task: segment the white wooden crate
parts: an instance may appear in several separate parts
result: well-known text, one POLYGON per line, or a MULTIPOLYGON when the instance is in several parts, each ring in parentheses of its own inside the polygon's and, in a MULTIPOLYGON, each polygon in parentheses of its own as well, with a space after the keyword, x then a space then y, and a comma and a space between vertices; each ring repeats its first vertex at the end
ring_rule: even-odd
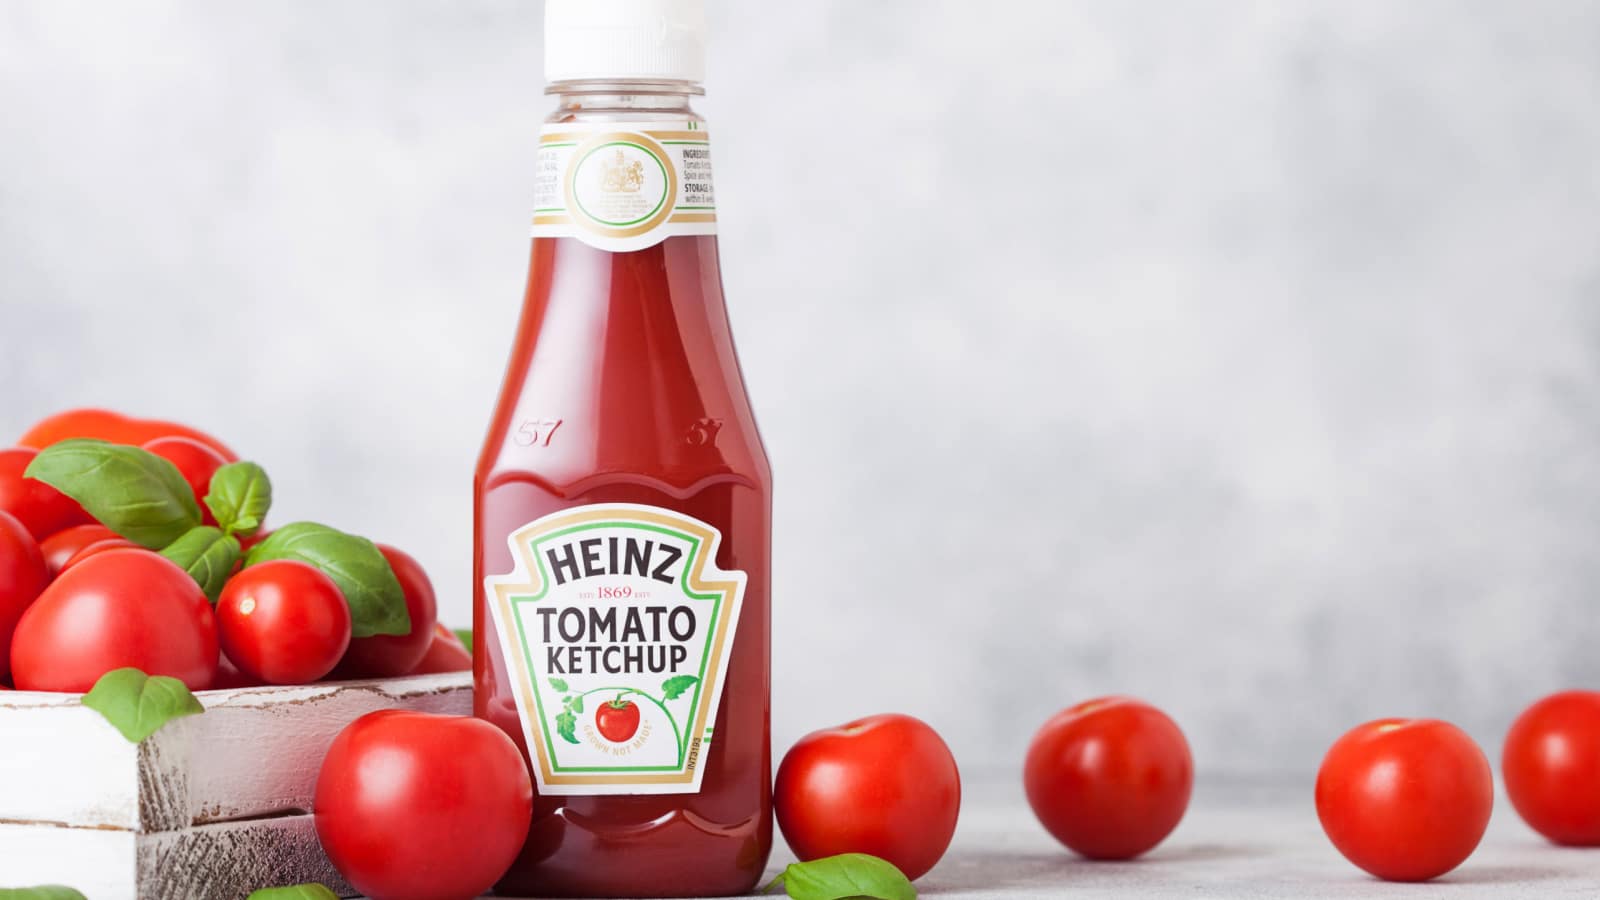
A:
POLYGON ((197 693, 206 713, 172 721, 140 745, 133 745, 76 695, 21 692, 0 694, 0 887, 52 883, 76 887, 92 900, 231 900, 262 887, 320 881, 345 894, 352 893, 326 860, 315 837, 310 814, 316 775, 327 747, 345 725, 369 711, 397 708, 452 714, 471 713, 471 673, 197 693))

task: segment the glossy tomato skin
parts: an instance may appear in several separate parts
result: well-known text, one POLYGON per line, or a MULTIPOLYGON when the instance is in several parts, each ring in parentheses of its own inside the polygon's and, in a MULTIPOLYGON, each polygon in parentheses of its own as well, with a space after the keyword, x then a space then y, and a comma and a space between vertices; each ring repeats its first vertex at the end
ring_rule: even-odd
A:
POLYGON ((55 533, 39 544, 52 577, 64 568, 66 562, 79 551, 88 546, 103 541, 120 539, 117 534, 103 525, 96 523, 74 526, 55 533))
POLYGON ((960 779, 956 761, 945 743, 929 725, 911 716, 887 713, 858 720, 841 727, 814 732, 801 739, 783 758, 776 777, 774 804, 779 826, 792 851, 803 861, 850 852, 871 854, 891 862, 912 880, 924 875, 941 859, 954 834, 960 807, 960 779))
POLYGON ((1315 789, 1316 810, 1324 830, 1336 848, 1355 865, 1380 878, 1395 881, 1425 881, 1447 873, 1469 858, 1487 828, 1493 804, 1493 777, 1487 758, 1467 734, 1447 722, 1425 719, 1386 719, 1363 724, 1342 736, 1329 751, 1320 768, 1315 789))
POLYGON ((380 900, 444 900, 474 898, 487 891, 510 866, 526 838, 532 811, 532 783, 520 752, 505 733, 481 719, 384 710, 361 717, 342 731, 329 748, 315 788, 315 825, 324 850, 339 872, 359 891, 380 900))
POLYGON ((1502 772, 1508 796, 1520 816, 1536 831, 1553 842, 1573 846, 1600 846, 1600 691, 1574 690, 1550 695, 1527 708, 1512 725, 1502 752, 1502 772))
POLYGON ((144 549, 137 544, 124 538, 114 536, 87 545, 75 553, 62 564, 57 574, 64 572, 76 566, 86 559, 103 552, 116 549, 144 549))
POLYGON ((10 650, 13 634, 22 615, 49 583, 50 575, 42 552, 26 528, 13 516, 0 511, 0 682, 10 680, 10 650))
POLYGON ((620 699, 600 703, 595 713, 596 728, 605 739, 613 743, 624 743, 632 739, 638 730, 642 713, 635 702, 620 699))
POLYGON ((342 657, 351 639, 352 621, 347 601, 335 582, 324 573, 306 563, 292 560, 275 560, 249 566, 230 579, 219 596, 216 612, 222 650, 240 672, 268 684, 305 684, 328 674, 342 657))
POLYGON ((411 673, 416 669, 434 642, 434 629, 437 619, 437 604, 434 588, 424 569, 413 557, 391 546, 379 544, 378 548, 389 562, 402 587, 411 624, 411 631, 405 635, 379 635, 353 639, 337 674, 344 678, 391 677, 411 673))
POLYGON ((1181 730, 1171 718, 1153 706, 1132 698, 1110 697, 1091 700, 1063 710, 1047 721, 1030 743, 1023 772, 1027 799, 1040 822, 1059 842, 1086 858, 1111 860, 1130 859, 1153 849, 1176 828, 1186 811, 1193 788, 1192 754, 1181 730))
POLYGON ((180 436, 166 436, 145 443, 141 448, 173 463, 188 484, 202 513, 204 524, 217 525, 214 515, 203 501, 209 492, 212 477, 218 469, 227 464, 228 460, 211 447, 194 439, 180 436))
POLYGON ((216 672, 219 656, 215 620, 211 606, 193 578, 172 562, 148 550, 121 548, 97 554, 60 574, 24 613, 16 629, 11 649, 14 682, 18 689, 80 693, 88 691, 105 671, 134 666, 151 675, 165 675, 181 679, 192 691, 208 688, 216 672))
POLYGON ((472 670, 473 663, 472 654, 454 633, 441 623, 434 627, 430 646, 420 662, 407 674, 432 674, 472 670))
POLYGON ((37 450, 20 447, 0 450, 0 511, 9 513, 21 521, 36 541, 41 541, 61 530, 93 521, 78 503, 44 482, 24 477, 25 470, 38 454, 37 450))
POLYGON ((88 438, 135 446, 166 436, 179 436, 191 438, 212 448, 232 463, 239 458, 228 447, 208 434, 178 423, 130 417, 109 410, 87 408, 66 410, 38 422, 17 442, 19 446, 42 449, 60 441, 73 438, 88 438))
POLYGON ((224 654, 219 660, 218 669, 209 690, 223 690, 264 686, 260 679, 248 675, 240 671, 224 654))

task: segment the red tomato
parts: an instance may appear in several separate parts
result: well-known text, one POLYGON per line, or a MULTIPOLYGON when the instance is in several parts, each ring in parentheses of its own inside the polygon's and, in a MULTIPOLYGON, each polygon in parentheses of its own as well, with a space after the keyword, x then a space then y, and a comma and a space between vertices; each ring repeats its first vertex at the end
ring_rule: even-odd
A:
POLYGON ((274 560, 248 567, 230 579, 220 594, 216 611, 222 650, 241 672, 270 684, 302 684, 314 681, 331 671, 348 647, 353 625, 347 601, 335 582, 313 566, 294 560, 274 560))
POLYGON ((436 596, 432 583, 419 563, 411 556, 393 547, 379 544, 378 548, 389 562, 402 587, 411 624, 410 633, 401 636, 380 635, 353 639, 337 674, 346 678, 389 677, 407 674, 414 671, 432 646, 437 615, 436 596))
POLYGON ((172 436, 192 438, 216 450, 229 462, 237 461, 237 457, 228 447, 209 435, 183 425, 167 421, 139 419, 100 409, 75 409, 62 412, 38 422, 17 442, 19 446, 42 449, 60 441, 72 438, 91 438, 122 444, 139 446, 157 438, 172 436))
POLYGON ((208 525, 217 525, 216 520, 203 500, 209 492, 212 477, 217 470, 228 463, 227 459, 207 445, 191 438, 176 436, 167 436, 145 443, 141 448, 173 463, 189 485, 202 514, 204 523, 208 525))
POLYGON ((1425 719, 1387 719, 1366 723, 1345 734, 1330 749, 1321 766, 1315 788, 1316 809, 1323 828, 1335 847, 1353 864, 1380 878, 1395 881, 1424 881, 1449 872, 1469 857, 1486 831, 1493 803, 1493 776, 1485 755, 1463 731, 1447 722, 1425 719))
POLYGON ((262 529, 251 535, 238 537, 242 550, 247 553, 251 549, 268 538, 272 534, 272 530, 266 529, 262 529))
POLYGON ((16 629, 10 655, 15 684, 19 689, 81 693, 89 690, 104 672, 123 667, 136 667, 148 674, 178 677, 192 690, 207 689, 219 665, 216 625, 211 606, 193 578, 171 561, 144 549, 113 549, 93 556, 63 572, 24 613, 16 629))
POLYGON ((24 471, 38 454, 38 450, 19 448, 0 450, 0 510, 16 517, 29 531, 37 542, 64 529, 93 521, 78 503, 44 482, 24 477, 24 471))
POLYGON ((641 712, 636 703, 617 698, 600 704, 596 711, 595 718, 596 728, 605 739, 613 743, 623 743, 629 741, 636 733, 640 724, 641 712))
POLYGON ((520 750, 502 730, 480 719, 393 710, 371 713, 356 720, 335 738, 323 763, 315 788, 315 826, 323 848, 336 868, 358 892, 385 900, 435 900, 476 897, 488 890, 509 868, 526 838, 531 818, 532 784, 520 750))
POLYGON ((79 551, 90 545, 102 541, 119 539, 118 535, 110 529, 100 524, 77 525, 58 532, 45 539, 40 546, 52 576, 60 572, 67 561, 79 551))
POLYGON ((450 629, 439 623, 433 630, 429 649, 417 666, 408 673, 413 675, 442 673, 472 670, 473 662, 472 654, 450 629))
POLYGON ((1172 719, 1154 707, 1132 698, 1106 697, 1081 703, 1052 716, 1030 742, 1025 764, 1024 785, 1031 808, 1049 833, 1071 850, 1092 859, 1130 859, 1148 851, 1165 839, 1181 821, 1190 798, 1193 779, 1192 757, 1184 735, 1172 719))
POLYGON ((263 686, 263 682, 241 672, 225 655, 220 658, 217 673, 212 682, 209 690, 222 690, 263 686))
POLYGON ((139 544, 116 536, 89 544, 76 552, 63 563, 58 573, 66 571, 81 563, 85 559, 109 550, 122 549, 144 549, 139 544))
POLYGON ((960 777, 954 757, 938 734, 924 722, 906 715, 887 714, 861 719, 837 728, 816 731, 802 738, 784 757, 777 774, 774 799, 777 820, 790 848, 803 861, 849 852, 872 854, 895 864, 910 880, 922 876, 940 860, 954 835, 960 804, 960 777))
POLYGON ((1553 694, 1528 707, 1514 722, 1506 739, 1502 757, 1502 770, 1508 797, 1522 818, 1535 830, 1555 843, 1577 846, 1600 846, 1600 692, 1576 690, 1553 694))
POLYGON ((40 549, 25 527, 15 517, 0 511, 0 681, 8 680, 10 673, 10 650, 13 633, 22 615, 49 583, 50 576, 40 549))

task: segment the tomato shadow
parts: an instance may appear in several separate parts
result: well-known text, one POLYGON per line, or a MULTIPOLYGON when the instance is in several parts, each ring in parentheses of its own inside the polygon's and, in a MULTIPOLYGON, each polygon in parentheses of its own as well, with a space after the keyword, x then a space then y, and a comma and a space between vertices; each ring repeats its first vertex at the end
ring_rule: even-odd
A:
POLYGON ((1136 860, 1122 861, 1089 860, 1066 851, 991 851, 975 853, 954 853, 948 856, 927 876, 917 882, 918 893, 932 897, 948 893, 980 891, 1019 885, 1034 887, 1061 882, 1081 887, 1124 884, 1131 872, 1164 870, 1167 865, 1233 861, 1270 855, 1268 848, 1245 845, 1199 844, 1160 848, 1136 860))
POLYGON ((1441 885, 1500 884, 1541 881, 1572 874, 1559 869, 1533 866, 1516 866, 1474 865, 1469 861, 1460 868, 1428 883, 1441 885))

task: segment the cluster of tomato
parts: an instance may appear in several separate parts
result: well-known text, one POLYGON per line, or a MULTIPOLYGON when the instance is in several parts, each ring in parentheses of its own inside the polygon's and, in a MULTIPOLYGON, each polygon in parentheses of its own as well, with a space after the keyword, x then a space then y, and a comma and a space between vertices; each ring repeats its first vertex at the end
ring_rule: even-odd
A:
MULTIPOLYGON (((1326 754, 1316 782, 1315 803, 1323 828, 1335 847, 1354 864, 1383 879, 1421 882, 1443 875, 1467 860, 1485 834, 1493 807, 1493 772, 1484 753, 1465 732, 1450 723, 1429 719, 1383 719, 1361 725, 1342 736, 1326 754)), ((1555 844, 1600 847, 1600 691, 1567 691, 1543 698, 1521 713, 1505 739, 1501 760, 1503 783, 1513 806, 1528 825, 1555 844)))
MULTIPOLYGON (((455 635, 438 625, 433 587, 417 561, 395 548, 377 545, 399 583, 411 626, 406 634, 353 637, 347 599, 329 575, 304 561, 278 558, 243 568, 237 558, 219 578, 215 609, 196 576, 167 557, 96 520, 84 509, 102 498, 72 497, 26 472, 44 450, 73 439, 91 439, 120 447, 137 447, 170 463, 188 485, 207 526, 217 523, 204 502, 216 472, 238 459, 226 445, 204 433, 176 423, 131 418, 102 410, 74 410, 48 418, 29 430, 12 449, 0 450, 0 682, 24 690, 87 692, 106 672, 126 667, 180 679, 192 690, 310 682, 326 677, 376 677, 471 668, 470 654, 455 635)), ((238 536, 238 546, 245 550, 268 539, 271 532, 254 527, 238 536)))
MULTIPOLYGON (((957 826, 961 791, 958 767, 947 745, 928 724, 909 716, 888 713, 807 735, 785 755, 777 774, 773 804, 780 829, 798 859, 813 860, 844 853, 865 853, 889 861, 912 881, 929 871, 946 852, 957 826)), ((1188 805, 1194 776, 1188 741, 1171 718, 1146 703, 1123 697, 1107 697, 1078 704, 1051 717, 1030 742, 1022 778, 1028 800, 1044 828, 1065 846, 1091 859, 1129 859, 1154 848, 1178 825, 1188 805)))
MULTIPOLYGON (((1486 831, 1493 804, 1493 774, 1485 755, 1465 732, 1449 723, 1427 719, 1384 719, 1360 725, 1340 738, 1325 755, 1315 786, 1315 808, 1325 832, 1338 851, 1359 868, 1388 881, 1425 881, 1452 871, 1473 853, 1486 831)), ((955 761, 934 730, 910 716, 876 716, 806 737, 787 754, 778 772, 774 802, 780 827, 794 852, 804 861, 847 852, 870 853, 894 864, 913 880, 932 868, 951 842, 959 808, 960 783, 955 761)), ((1154 848, 1179 824, 1190 798, 1194 773, 1186 738, 1171 718, 1145 702, 1114 696, 1086 702, 1062 711, 1047 721, 1030 742, 1022 775, 1028 802, 1044 828, 1062 844, 1088 859, 1129 860, 1154 848)), ((1557 844, 1600 847, 1600 691, 1568 691, 1543 698, 1515 721, 1505 741, 1501 764, 1506 791, 1518 813, 1536 831, 1557 844)))

